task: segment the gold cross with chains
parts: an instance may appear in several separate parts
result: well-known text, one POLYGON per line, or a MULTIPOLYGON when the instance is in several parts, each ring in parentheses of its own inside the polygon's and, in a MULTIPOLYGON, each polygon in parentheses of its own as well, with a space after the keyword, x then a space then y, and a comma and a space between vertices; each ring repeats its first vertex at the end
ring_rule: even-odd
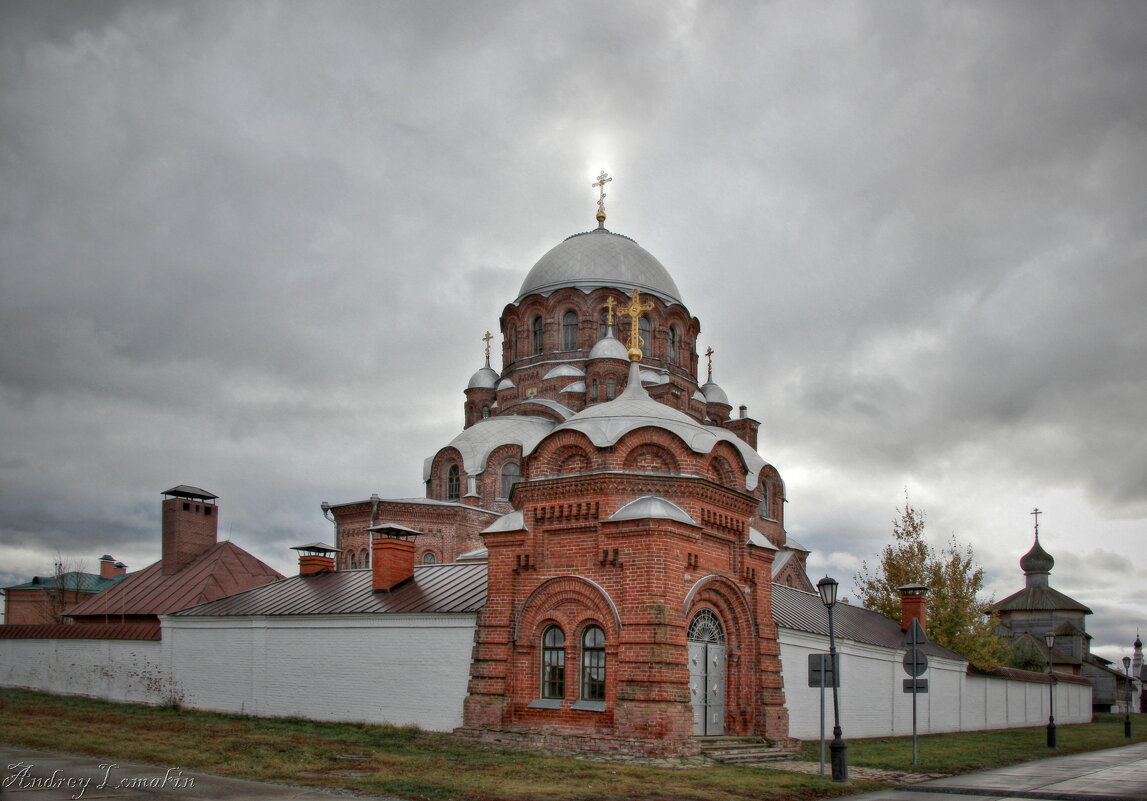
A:
POLYGON ((490 332, 488 330, 482 339, 485 343, 485 358, 487 362, 489 362, 491 349, 490 344, 493 338, 490 332))
POLYGON ((608 297, 605 303, 607 314, 607 326, 612 326, 614 321, 613 314, 614 307, 618 305, 617 301, 612 297, 608 297))
POLYGON ((638 289, 634 288, 631 295, 631 302, 627 307, 619 309, 619 313, 629 316, 631 319, 628 354, 631 361, 640 361, 642 357, 641 345, 645 344, 639 332, 639 320, 643 313, 653 309, 655 305, 651 302, 640 303, 640 293, 638 289))
POLYGON ((712 382, 712 357, 714 352, 711 346, 706 349, 705 356, 707 357, 708 363, 707 382, 712 382))
POLYGON ((604 202, 606 197, 605 184, 613 180, 603 169, 598 177, 596 182, 591 185, 594 188, 599 188, 599 198, 597 202, 598 208, 596 219, 600 222, 604 222, 606 215, 604 207, 604 202))

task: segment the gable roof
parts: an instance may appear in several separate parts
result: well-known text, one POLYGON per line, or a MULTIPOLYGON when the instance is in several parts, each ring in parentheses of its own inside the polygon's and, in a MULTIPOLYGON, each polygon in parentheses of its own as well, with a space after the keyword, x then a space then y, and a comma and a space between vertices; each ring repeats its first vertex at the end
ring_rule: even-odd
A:
MULTIPOLYGON (((835 637, 895 649, 903 649, 904 635, 900 623, 872 610, 844 603, 837 603, 834 608, 833 622, 835 637)), ((820 598, 819 594, 777 584, 772 584, 772 606, 774 622, 780 627, 828 637, 828 619, 827 610, 820 598)), ((967 659, 957 653, 930 641, 920 649, 930 655, 962 660, 967 659)))
POLYGON ((424 613, 472 613, 482 609, 486 600, 487 562, 415 565, 413 579, 388 592, 374 592, 372 584, 372 569, 342 570, 305 577, 296 576, 235 595, 178 611, 175 616, 249 616, 424 613))
POLYGON ((69 617, 101 617, 107 615, 160 615, 230 595, 283 578, 281 574, 230 541, 216 544, 175 574, 164 575, 161 561, 127 577, 110 588, 66 610, 64 614, 69 617))

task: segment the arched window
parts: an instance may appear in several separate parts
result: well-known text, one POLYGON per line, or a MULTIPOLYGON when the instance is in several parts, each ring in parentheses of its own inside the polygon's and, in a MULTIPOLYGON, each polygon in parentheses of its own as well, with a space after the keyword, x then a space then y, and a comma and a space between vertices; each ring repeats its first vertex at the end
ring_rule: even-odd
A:
POLYGON ((517 360, 518 356, 518 345, 516 329, 515 325, 511 324, 508 330, 508 339, 510 344, 511 360, 517 360))
POLYGON ((668 330, 668 347, 667 358, 670 364, 674 365, 678 364, 678 331, 676 325, 671 325, 668 330))
POLYGON ((481 413, 482 419, 486 419, 490 417, 490 406, 483 406, 481 413))
POLYGON ((369 553, 369 549, 363 548, 360 554, 360 565, 362 568, 366 568, 370 567, 369 553))
POLYGON ((762 518, 771 518, 769 503, 770 499, 767 481, 761 481, 761 498, 759 506, 759 513, 762 518))
POLYGON ((604 339, 608 332, 608 314, 606 310, 602 310, 599 316, 599 330, 598 339, 604 339))
POLYGON ((460 498, 460 471, 456 464, 450 466, 447 476, 447 500, 456 500, 460 498))
POLYGON ((599 386, 598 381, 596 378, 592 380, 591 387, 591 392, 590 399, 595 402, 598 400, 599 390, 599 386))
POLYGON ((541 694, 543 698, 563 698, 565 693, 565 635, 558 626, 549 626, 543 634, 541 687, 541 694))
POLYGON ((608 377, 606 384, 606 396, 607 400, 612 400, 615 398, 616 390, 616 380, 612 377, 608 377))
POLYGON ((434 552, 430 551, 426 551, 422 557, 422 563, 427 565, 431 564, 435 564, 437 560, 434 552))
POLYGON ((573 311, 567 311, 563 317, 562 328, 563 350, 568 351, 576 350, 578 346, 578 319, 577 314, 573 311))
POLYGON ((349 569, 358 569, 357 561, 355 553, 352 551, 349 555, 349 569))
POLYGON ((605 650, 605 640, 603 630, 597 626, 588 626, 582 636, 581 693, 581 699, 591 701, 603 701, 605 697, 605 677, 606 673, 605 650))
POLYGON ((540 316, 536 316, 533 320, 532 325, 532 354, 535 355, 543 353, 543 321, 540 316))
POLYGON ((509 498, 513 486, 521 480, 520 468, 518 464, 514 462, 508 462, 502 466, 501 477, 501 498, 509 498))
POLYGON ((643 359, 648 359, 650 352, 650 323, 647 317, 643 316, 639 320, 639 332, 641 339, 641 349, 643 359))

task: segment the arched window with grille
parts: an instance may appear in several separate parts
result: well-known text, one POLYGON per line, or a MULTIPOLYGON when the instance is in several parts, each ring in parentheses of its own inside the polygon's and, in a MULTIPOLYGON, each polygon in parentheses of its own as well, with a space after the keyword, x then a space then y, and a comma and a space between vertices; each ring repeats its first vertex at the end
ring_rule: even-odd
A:
POLYGON ((565 351, 570 351, 578 349, 578 319, 577 315, 574 311, 570 310, 563 315, 562 328, 562 339, 563 343, 562 348, 565 351))
POLYGON ((599 393, 599 386, 598 381, 596 378, 591 381, 591 389, 590 400, 594 402, 598 401, 599 393))
POLYGON ((435 564, 437 560, 435 553, 432 551, 426 551, 422 557, 422 563, 428 565, 435 564))
POLYGON ((605 695, 606 662, 605 653, 605 638, 603 630, 599 626, 593 625, 586 628, 582 637, 581 681, 580 696, 582 700, 593 701, 604 701, 605 695))
POLYGON ((639 332, 641 339, 641 348, 643 360, 649 358, 650 352, 650 323, 647 317, 643 316, 639 320, 639 332))
POLYGON ((460 473, 458 465, 455 464, 450 466, 447 475, 447 485, 446 490, 447 500, 457 500, 461 497, 460 488, 460 473))
POLYGON ((560 699, 565 697, 565 635, 558 626, 550 626, 544 631, 542 646, 541 697, 549 699, 560 699))
POLYGON ((356 555, 352 550, 349 555, 349 569, 357 569, 358 565, 356 555))
POLYGON ((609 377, 606 382, 606 400, 612 400, 615 398, 616 390, 616 382, 613 377, 609 377))
POLYGON ((501 477, 501 498, 509 498, 513 486, 521 480, 520 466, 514 462, 508 462, 502 466, 501 477))
POLYGON ((369 549, 363 548, 360 553, 360 565, 362 568, 366 568, 370 567, 369 549))
POLYGON ((674 365, 678 364, 678 358, 679 336, 676 325, 671 325, 668 330, 667 351, 667 359, 669 363, 674 365))
POLYGON ((532 335, 531 342, 533 355, 537 355, 543 353, 543 337, 544 325, 541 316, 535 316, 532 323, 532 335))

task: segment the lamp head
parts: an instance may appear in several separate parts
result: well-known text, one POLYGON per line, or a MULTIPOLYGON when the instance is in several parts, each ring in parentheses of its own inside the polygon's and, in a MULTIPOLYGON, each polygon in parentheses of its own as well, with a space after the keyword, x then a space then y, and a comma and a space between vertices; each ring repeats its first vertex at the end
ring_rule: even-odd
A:
POLYGON ((827 575, 817 583, 817 590, 821 598, 822 602, 826 607, 831 608, 835 605, 837 598, 838 582, 827 575))
POLYGON ((1054 647, 1055 637, 1056 636, 1054 632, 1050 631, 1044 634, 1044 639, 1045 643, 1049 651, 1054 647))
POLYGON ((1126 672, 1129 670, 1131 662, 1131 658, 1127 656, 1122 657, 1122 662, 1126 672))

